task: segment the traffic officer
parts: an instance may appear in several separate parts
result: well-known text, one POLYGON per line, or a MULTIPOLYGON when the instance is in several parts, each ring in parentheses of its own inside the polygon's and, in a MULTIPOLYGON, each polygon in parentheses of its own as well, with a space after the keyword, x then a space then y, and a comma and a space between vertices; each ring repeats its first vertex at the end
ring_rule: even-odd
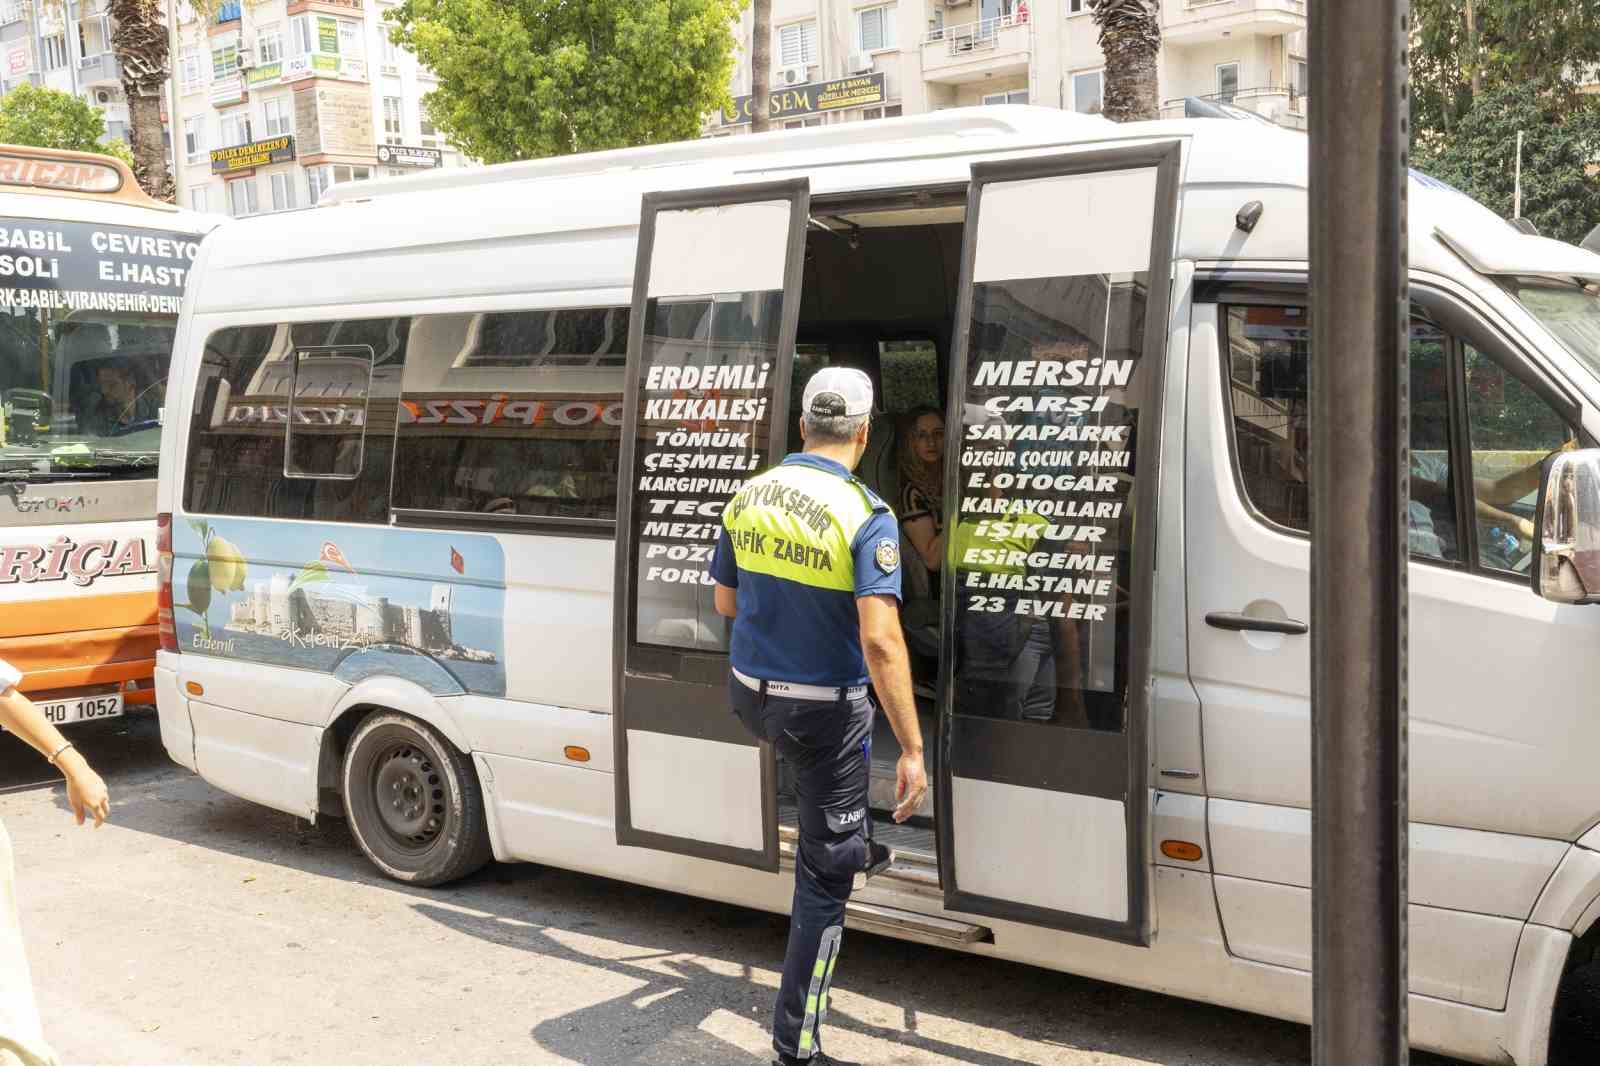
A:
POLYGON ((800 834, 790 932, 773 1027, 778 1063, 849 1064, 823 1054, 819 1040, 850 892, 893 862, 890 850, 872 840, 868 796, 874 708, 868 689, 869 678, 900 744, 894 819, 902 822, 922 804, 927 785, 908 659, 899 621, 901 582, 898 527, 891 509, 852 474, 867 446, 872 400, 871 380, 859 370, 828 366, 810 378, 803 395, 801 428, 804 450, 747 482, 728 504, 711 569, 718 613, 734 619, 730 646, 732 706, 748 730, 773 744, 795 770, 800 834))

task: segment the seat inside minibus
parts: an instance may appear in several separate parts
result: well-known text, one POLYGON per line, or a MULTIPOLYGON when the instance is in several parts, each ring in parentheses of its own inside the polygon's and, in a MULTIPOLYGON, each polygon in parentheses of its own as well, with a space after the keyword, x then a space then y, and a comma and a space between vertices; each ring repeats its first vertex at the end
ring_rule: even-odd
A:
MULTIPOLYGON (((788 431, 791 450, 798 450, 801 399, 808 377, 826 365, 862 368, 873 381, 875 402, 868 449, 856 473, 899 514, 902 510, 902 465, 911 423, 921 414, 944 411, 965 209, 961 197, 953 194, 927 206, 859 207, 813 202, 807 238, 788 431)), ((931 783, 936 718, 939 573, 929 571, 902 530, 903 618, 913 661, 913 676, 931 783)), ((878 714, 873 741, 870 798, 877 838, 904 853, 933 861, 932 793, 912 821, 896 827, 887 817, 894 806, 895 766, 901 751, 885 715, 878 714)), ((785 786, 780 809, 786 822, 793 824, 792 793, 785 786)))

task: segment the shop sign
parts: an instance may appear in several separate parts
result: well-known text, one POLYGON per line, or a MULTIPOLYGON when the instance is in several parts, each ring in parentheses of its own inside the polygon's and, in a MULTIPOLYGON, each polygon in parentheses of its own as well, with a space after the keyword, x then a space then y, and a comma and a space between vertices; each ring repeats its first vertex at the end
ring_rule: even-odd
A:
POLYGON ((210 88, 210 101, 213 106, 221 106, 230 105, 242 101, 245 96, 245 89, 244 80, 236 74, 231 76, 213 81, 210 88))
POLYGON ((279 163, 293 161, 296 157, 294 136, 282 136, 210 151, 211 170, 215 173, 224 174, 279 163))
POLYGON ((295 94, 295 125, 300 156, 327 154, 371 160, 376 154, 370 99, 365 87, 341 82, 319 81, 314 89, 301 90, 295 94))
POLYGON ((24 42, 7 49, 6 58, 6 67, 8 76, 14 77, 32 72, 32 58, 28 42, 24 42))
POLYGON ((318 51, 337 58, 339 47, 338 20, 331 17, 323 17, 319 16, 317 20, 318 38, 318 51))
MULTIPOLYGON (((886 99, 886 74, 876 73, 774 90, 769 95, 770 118, 774 121, 879 104, 886 99)), ((735 97, 732 111, 724 111, 722 117, 724 125, 748 124, 752 119, 752 94, 735 97)))
POLYGON ((278 61, 251 69, 247 75, 247 85, 256 86, 278 81, 283 73, 283 64, 278 61))
POLYGON ((404 145, 382 144, 377 147, 377 157, 380 164, 394 167, 435 168, 442 166, 442 151, 438 149, 404 145))

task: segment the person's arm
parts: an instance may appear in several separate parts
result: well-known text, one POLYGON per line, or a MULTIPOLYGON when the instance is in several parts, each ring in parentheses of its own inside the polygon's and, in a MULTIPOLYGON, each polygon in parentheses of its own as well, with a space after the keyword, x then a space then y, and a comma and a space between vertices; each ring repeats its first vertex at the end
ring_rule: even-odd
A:
POLYGON ((896 769, 896 808, 892 815, 896 822, 903 822, 919 808, 928 790, 923 757, 923 743, 914 700, 908 655, 900 623, 897 597, 891 594, 873 594, 857 597, 857 604, 862 648, 872 683, 902 751, 896 769))
POLYGON ((7 687, 0 694, 0 726, 17 735, 47 759, 59 752, 55 764, 66 779, 68 801, 78 825, 85 824, 86 813, 93 816, 96 828, 104 822, 109 813, 109 801, 105 784, 75 747, 68 747, 68 741, 60 732, 29 699, 14 687, 7 687))
POLYGON ((715 582, 714 593, 714 607, 718 614, 730 619, 737 616, 737 597, 736 588, 738 581, 737 567, 734 550, 727 531, 725 527, 720 532, 708 571, 715 582))
POLYGON ((904 521, 902 527, 908 539, 917 552, 929 572, 938 572, 941 568, 944 552, 944 535, 936 531, 936 523, 930 515, 904 521))

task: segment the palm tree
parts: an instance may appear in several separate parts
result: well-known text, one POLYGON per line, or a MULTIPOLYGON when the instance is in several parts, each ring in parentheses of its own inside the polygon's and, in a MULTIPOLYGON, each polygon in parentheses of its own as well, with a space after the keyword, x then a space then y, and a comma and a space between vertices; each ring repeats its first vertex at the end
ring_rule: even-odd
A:
POLYGON ((766 132, 770 127, 769 107, 771 79, 771 0, 754 0, 752 7, 753 22, 751 51, 752 115, 751 129, 753 133, 766 132))
POLYGON ((1136 121, 1159 118, 1157 64, 1161 43, 1159 0, 1089 0, 1105 61, 1103 91, 1103 115, 1114 121, 1136 121))
POLYGON ((174 197, 173 179, 167 165, 161 121, 161 103, 170 71, 169 39, 161 0, 110 0, 109 11, 113 24, 112 48, 120 65, 123 89, 129 105, 129 139, 134 161, 134 173, 141 186, 153 197, 170 202, 174 197))

